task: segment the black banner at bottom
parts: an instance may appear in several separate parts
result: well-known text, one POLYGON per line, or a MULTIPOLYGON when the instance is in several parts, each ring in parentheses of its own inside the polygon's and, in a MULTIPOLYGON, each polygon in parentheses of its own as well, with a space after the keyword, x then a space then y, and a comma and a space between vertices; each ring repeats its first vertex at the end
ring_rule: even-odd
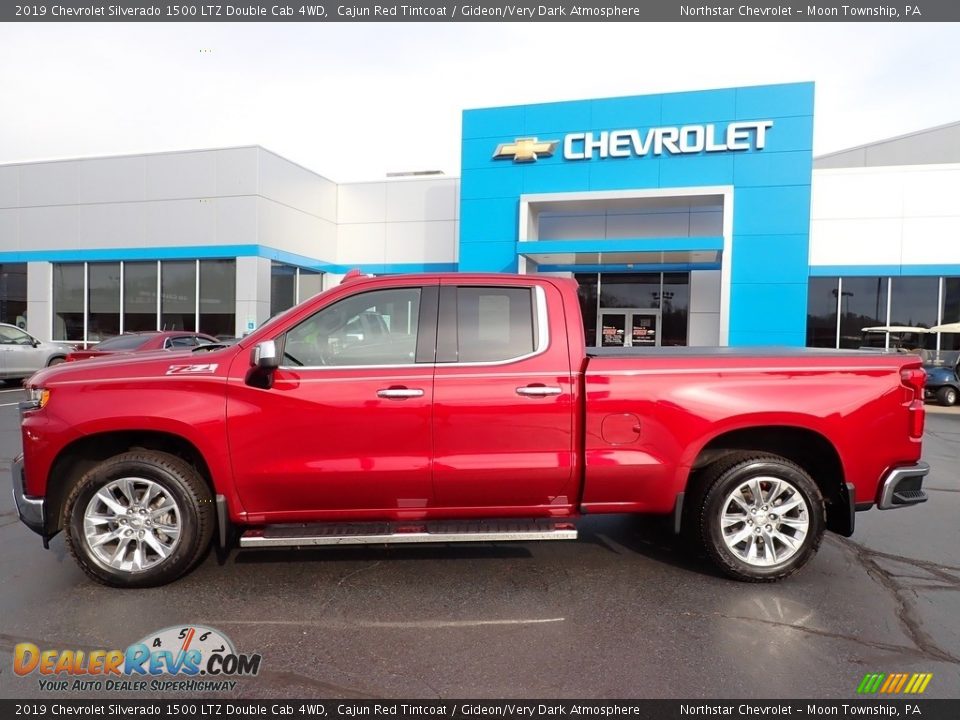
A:
POLYGON ((629 718, 645 720, 688 720, 692 718, 806 718, 905 718, 921 720, 955 720, 960 717, 960 700, 899 699, 843 700, 515 700, 507 701, 473 700, 422 701, 412 700, 355 701, 335 700, 241 700, 225 701, 189 700, 179 701, 157 700, 0 700, 0 718, 110 718, 141 717, 165 720, 235 718, 299 720, 303 718, 449 718, 629 718))

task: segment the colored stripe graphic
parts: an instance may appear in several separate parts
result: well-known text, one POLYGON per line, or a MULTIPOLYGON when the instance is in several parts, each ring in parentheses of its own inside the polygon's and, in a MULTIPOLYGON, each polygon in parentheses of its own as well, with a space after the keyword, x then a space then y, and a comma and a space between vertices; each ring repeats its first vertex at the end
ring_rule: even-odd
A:
POLYGON ((903 688, 908 678, 907 674, 903 673, 893 692, 899 693, 903 688))
POLYGON ((865 694, 871 694, 876 693, 885 677, 885 674, 879 673, 867 673, 864 677, 860 685, 857 690, 858 693, 865 694))
POLYGON ((933 673, 866 673, 855 691, 859 694, 923 694, 933 677, 933 673))

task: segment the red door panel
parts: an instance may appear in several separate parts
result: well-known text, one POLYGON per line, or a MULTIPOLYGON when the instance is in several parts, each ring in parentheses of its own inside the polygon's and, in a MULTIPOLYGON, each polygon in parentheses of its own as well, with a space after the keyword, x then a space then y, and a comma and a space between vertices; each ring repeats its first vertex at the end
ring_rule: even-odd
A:
POLYGON ((499 298, 496 286, 486 295, 482 287, 460 292, 459 301, 454 301, 449 287, 441 290, 437 364, 434 389, 434 477, 438 506, 461 509, 465 514, 568 514, 573 503, 575 456, 573 428, 576 391, 572 383, 561 300, 554 286, 536 286, 518 277, 515 288, 529 290, 535 302, 534 317, 539 317, 527 355, 505 362, 494 359, 505 348, 514 347, 513 352, 522 352, 525 347, 514 339, 497 336, 506 318, 518 331, 522 330, 522 307, 517 298, 499 298), (492 328, 471 339, 464 328, 470 326, 476 335, 477 317, 489 319, 492 328), (460 331, 455 339, 450 335, 454 314, 460 331), (556 312, 547 317, 544 311, 547 301, 556 312), (459 362, 440 362, 455 356, 459 362))

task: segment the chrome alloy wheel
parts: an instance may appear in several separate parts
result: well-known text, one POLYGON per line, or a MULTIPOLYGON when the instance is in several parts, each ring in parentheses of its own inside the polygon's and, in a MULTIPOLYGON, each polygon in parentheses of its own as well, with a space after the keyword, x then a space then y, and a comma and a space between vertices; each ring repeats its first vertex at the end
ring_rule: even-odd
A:
POLYGON ((762 476, 752 478, 741 484, 728 494, 722 505, 720 523, 724 543, 731 552, 743 562, 756 567, 767 567, 783 563, 799 551, 809 530, 810 520, 807 502, 796 487, 788 481, 775 477, 762 476))
POLYGON ((181 532, 181 515, 179 507, 171 494, 156 482, 142 478, 127 477, 110 481, 98 490, 89 501, 83 516, 85 542, 96 559, 105 566, 128 573, 137 573, 151 568, 168 558, 179 543, 181 532))

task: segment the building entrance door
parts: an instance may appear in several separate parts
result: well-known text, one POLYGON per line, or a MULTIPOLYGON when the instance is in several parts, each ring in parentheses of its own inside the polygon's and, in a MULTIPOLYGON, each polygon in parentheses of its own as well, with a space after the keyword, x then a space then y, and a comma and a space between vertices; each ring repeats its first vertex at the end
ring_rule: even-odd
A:
POLYGON ((660 346, 660 309, 620 308, 600 308, 597 329, 596 346, 601 347, 645 347, 660 346))

